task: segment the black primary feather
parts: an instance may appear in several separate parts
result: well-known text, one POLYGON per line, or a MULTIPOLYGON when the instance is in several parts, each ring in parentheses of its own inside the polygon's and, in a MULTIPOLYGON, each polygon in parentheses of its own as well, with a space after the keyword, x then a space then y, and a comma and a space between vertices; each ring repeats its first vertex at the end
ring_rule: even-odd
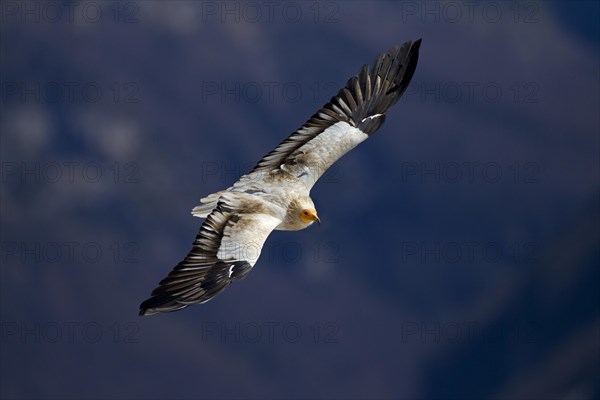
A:
POLYGON ((252 267, 248 262, 241 260, 220 260, 217 256, 225 227, 229 224, 236 223, 239 218, 225 202, 219 202, 217 208, 210 214, 202 225, 190 252, 159 284, 152 292, 150 298, 141 303, 139 315, 151 315, 160 312, 169 312, 179 310, 193 304, 206 302, 224 290, 232 281, 244 278, 252 267))

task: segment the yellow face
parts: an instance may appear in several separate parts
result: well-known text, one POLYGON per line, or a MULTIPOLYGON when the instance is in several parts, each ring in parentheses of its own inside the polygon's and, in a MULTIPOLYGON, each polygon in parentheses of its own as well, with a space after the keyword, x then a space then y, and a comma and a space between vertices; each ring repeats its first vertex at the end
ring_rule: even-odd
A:
POLYGON ((318 216, 317 215, 316 210, 312 209, 305 209, 301 211, 300 215, 300 219, 303 223, 307 224, 311 223, 315 221, 320 224, 320 220, 318 216))

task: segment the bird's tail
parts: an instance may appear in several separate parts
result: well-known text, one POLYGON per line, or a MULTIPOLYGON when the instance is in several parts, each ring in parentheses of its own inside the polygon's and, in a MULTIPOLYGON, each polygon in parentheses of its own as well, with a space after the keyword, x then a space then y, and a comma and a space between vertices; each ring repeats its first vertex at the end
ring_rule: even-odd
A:
POLYGON ((201 218, 206 218, 216 207, 221 196, 226 190, 223 191, 215 192, 199 200, 201 204, 193 208, 191 212, 193 216, 201 218))

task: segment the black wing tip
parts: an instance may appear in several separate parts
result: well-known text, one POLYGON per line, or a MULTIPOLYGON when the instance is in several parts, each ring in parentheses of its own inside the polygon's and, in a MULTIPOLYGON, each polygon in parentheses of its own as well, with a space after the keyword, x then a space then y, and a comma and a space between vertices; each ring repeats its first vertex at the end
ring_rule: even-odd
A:
MULTIPOLYGON (((391 83, 385 91, 378 92, 374 91, 368 102, 369 106, 360 113, 359 119, 363 119, 367 117, 371 117, 378 114, 385 114, 400 98, 404 93, 413 77, 417 65, 419 54, 419 50, 422 40, 420 37, 414 41, 407 41, 400 45, 395 45, 386 53, 382 53, 374 60, 369 71, 372 76, 377 76, 391 83), (381 63, 386 63, 387 67, 382 74, 381 63)), ((372 134, 382 125, 380 123, 376 125, 371 123, 369 125, 367 134, 372 134)), ((358 74, 359 80, 362 75, 358 74)))
MULTIPOLYGON (((422 41, 422 37, 413 41, 409 40, 401 44, 402 45, 397 44, 392 47, 386 52, 381 53, 378 57, 383 57, 388 56, 392 58, 392 59, 399 55, 402 50, 406 48, 409 49, 409 54, 414 54, 414 52, 418 52, 422 41)), ((372 64, 376 63, 377 60, 372 64)))
POLYGON ((187 307, 189 305, 185 304, 177 303, 173 298, 169 297, 166 298, 157 296, 154 296, 141 303, 138 315, 141 316, 148 316, 157 314, 171 312, 175 311, 180 310, 187 307))
POLYGON ((148 309, 140 308, 138 315, 140 316, 144 316, 151 315, 154 313, 149 312, 149 310, 148 309))
POLYGON ((156 304, 156 299, 155 297, 151 297, 140 304, 139 309, 139 316, 147 316, 155 314, 159 312, 160 312, 160 306, 156 304))
POLYGON ((411 59, 415 59, 415 64, 418 57, 420 48, 422 41, 423 40, 420 38, 416 40, 411 44, 408 56, 409 60, 411 59))
POLYGON ((178 304, 173 296, 168 293, 156 293, 157 289, 162 289, 162 287, 160 286, 152 292, 151 297, 141 303, 139 307, 139 316, 145 316, 157 314, 157 313, 174 311, 185 307, 185 305, 178 304))

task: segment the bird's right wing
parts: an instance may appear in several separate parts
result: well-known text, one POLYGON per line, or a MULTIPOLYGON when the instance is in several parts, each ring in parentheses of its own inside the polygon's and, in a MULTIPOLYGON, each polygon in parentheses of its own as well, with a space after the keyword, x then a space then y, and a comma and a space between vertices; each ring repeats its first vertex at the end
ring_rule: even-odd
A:
POLYGON ((276 207, 255 196, 239 193, 228 192, 222 195, 216 207, 208 216, 202 225, 191 250, 184 260, 176 266, 152 293, 150 298, 140 305, 140 315, 149 315, 161 312, 175 311, 197 303, 203 303, 211 299, 222 291, 234 280, 243 279, 251 269, 259 257, 263 245, 272 230, 282 222, 281 216, 276 207))
POLYGON ((364 65, 357 75, 349 79, 345 86, 324 106, 319 110, 301 127, 260 160, 251 173, 245 176, 242 180, 254 180, 264 177, 264 181, 270 178, 277 179, 277 173, 288 173, 298 178, 310 189, 325 171, 337 160, 371 135, 382 125, 385 119, 385 112, 398 101, 408 86, 416 68, 421 40, 407 41, 400 47, 396 46, 376 58, 371 67, 364 65))

